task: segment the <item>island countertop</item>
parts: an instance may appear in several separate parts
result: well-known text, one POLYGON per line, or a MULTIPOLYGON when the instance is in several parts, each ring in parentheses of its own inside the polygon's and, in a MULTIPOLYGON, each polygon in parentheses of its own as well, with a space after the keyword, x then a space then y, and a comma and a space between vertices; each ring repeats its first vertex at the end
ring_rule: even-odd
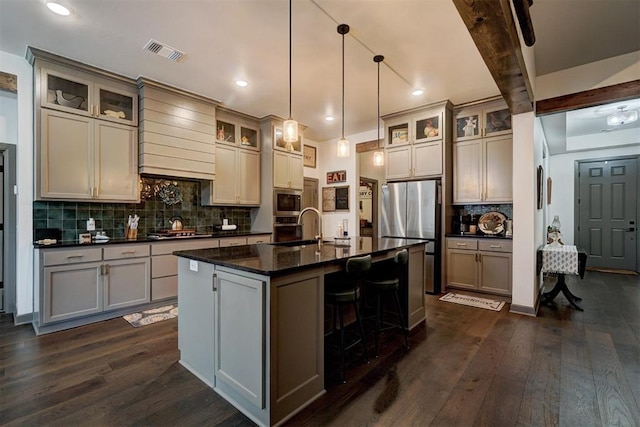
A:
POLYGON ((281 246, 277 244, 258 244, 220 248, 199 249, 174 252, 174 255, 203 262, 229 267, 258 274, 270 276, 290 273, 294 271, 329 264, 344 263, 348 258, 369 255, 376 256, 392 251, 427 243, 422 240, 414 239, 355 237, 350 239, 350 245, 346 246, 329 243, 323 243, 320 247, 316 244, 309 244, 297 246, 281 246))

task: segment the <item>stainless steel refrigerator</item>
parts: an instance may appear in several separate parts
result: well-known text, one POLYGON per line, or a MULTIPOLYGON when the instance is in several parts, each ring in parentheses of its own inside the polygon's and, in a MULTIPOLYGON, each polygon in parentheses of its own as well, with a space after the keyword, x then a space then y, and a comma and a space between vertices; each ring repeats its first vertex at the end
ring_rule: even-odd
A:
POLYGON ((440 214, 441 210, 440 185, 440 180, 427 180, 384 184, 382 188, 382 237, 389 237, 425 239, 425 290, 429 293, 439 293, 441 288, 440 259, 440 214))

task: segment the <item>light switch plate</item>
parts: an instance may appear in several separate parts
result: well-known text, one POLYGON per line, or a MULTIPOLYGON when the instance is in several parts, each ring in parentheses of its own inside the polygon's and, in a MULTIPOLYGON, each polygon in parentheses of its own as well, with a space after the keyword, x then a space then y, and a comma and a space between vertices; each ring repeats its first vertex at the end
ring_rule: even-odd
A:
POLYGON ((198 262, 195 260, 190 260, 189 267, 191 271, 198 272, 198 262))

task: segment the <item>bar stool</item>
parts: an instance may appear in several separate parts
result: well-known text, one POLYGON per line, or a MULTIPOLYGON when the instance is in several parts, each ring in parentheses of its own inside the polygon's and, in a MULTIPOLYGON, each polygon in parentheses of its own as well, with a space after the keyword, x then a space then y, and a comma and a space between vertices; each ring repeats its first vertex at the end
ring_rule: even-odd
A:
POLYGON ((360 316, 358 304, 360 297, 360 289, 358 285, 361 281, 363 274, 370 269, 372 261, 370 255, 348 259, 346 265, 346 275, 342 277, 342 280, 328 284, 325 293, 325 303, 334 305, 333 326, 333 331, 334 337, 336 332, 336 322, 338 315, 340 319, 340 340, 341 362, 341 378, 343 383, 346 383, 345 351, 351 349, 357 344, 362 343, 365 361, 369 362, 367 353, 363 323, 360 316), (349 345, 345 347, 344 310, 345 304, 352 304, 354 308, 357 321, 361 337, 349 345))
POLYGON ((409 348, 406 326, 399 296, 400 279, 404 274, 404 269, 408 262, 408 251, 406 249, 396 252, 394 257, 395 269, 395 273, 391 276, 386 275, 381 271, 381 279, 375 279, 371 277, 365 279, 364 282, 366 292, 372 291, 376 297, 375 326, 375 357, 378 357, 378 348, 380 332, 394 328, 400 328, 403 333, 406 348, 409 348), (399 321, 396 323, 385 321, 382 309, 382 296, 391 294, 392 292, 398 313, 399 321), (382 327, 385 323, 388 327, 382 327))

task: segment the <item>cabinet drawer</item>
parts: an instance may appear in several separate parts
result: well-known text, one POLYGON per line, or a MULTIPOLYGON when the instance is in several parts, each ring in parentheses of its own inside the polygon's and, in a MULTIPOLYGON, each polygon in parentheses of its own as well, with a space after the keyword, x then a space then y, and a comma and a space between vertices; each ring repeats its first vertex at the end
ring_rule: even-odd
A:
POLYGON ((104 260, 109 260, 129 258, 146 257, 150 255, 150 248, 149 244, 142 244, 138 245, 132 244, 125 245, 121 245, 110 247, 104 247, 104 260))
POLYGON ((447 248, 450 249, 473 250, 477 250, 478 246, 478 240, 471 238, 447 238, 447 248))
POLYGON ((217 239, 199 238, 194 239, 184 240, 178 242, 174 241, 166 242, 154 242, 151 246, 151 251, 152 255, 172 254, 175 251, 177 251, 206 248, 217 248, 219 244, 217 239))
POLYGON ((164 277, 178 274, 178 257, 170 254, 165 255, 152 256, 152 278, 164 277))
POLYGON ((68 264, 100 261, 102 258, 102 248, 79 248, 75 249, 53 250, 43 251, 43 266, 68 264))
POLYGON ((239 237, 237 238, 224 238, 220 239, 220 247, 237 246, 242 245, 246 245, 247 241, 246 237, 239 237))
POLYGON ((484 251, 501 252, 505 252, 512 253, 512 241, 508 240, 497 239, 489 241, 481 240, 479 242, 479 250, 484 251))
POLYGON ((247 244, 269 243, 271 242, 271 236, 269 235, 262 235, 258 236, 250 236, 246 238, 247 244))
POLYGON ((151 300, 154 301, 160 300, 168 298, 176 297, 178 292, 178 280, 177 275, 165 277, 152 279, 151 290, 151 300))

